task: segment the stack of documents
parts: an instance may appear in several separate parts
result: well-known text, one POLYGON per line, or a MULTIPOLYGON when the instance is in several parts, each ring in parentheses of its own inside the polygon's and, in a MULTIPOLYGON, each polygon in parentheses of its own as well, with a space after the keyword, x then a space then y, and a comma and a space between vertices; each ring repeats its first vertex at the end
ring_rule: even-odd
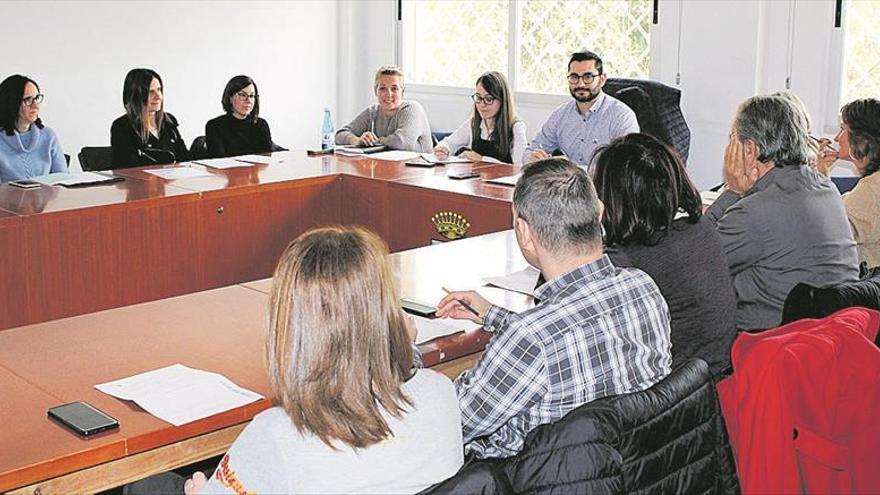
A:
POLYGON ((216 159, 211 159, 195 160, 192 162, 198 164, 217 169, 222 169, 240 167, 250 167, 254 166, 254 163, 240 159, 234 158, 218 158, 216 159))
POLYGON ((241 162, 246 162, 254 164, 267 164, 271 163, 271 156, 258 155, 254 154, 245 155, 236 157, 234 159, 241 162))
POLYGON ((387 149, 387 145, 377 145, 375 146, 339 146, 335 148, 335 153, 346 155, 359 155, 376 153, 387 149))
POLYGON ((540 272, 533 267, 529 266, 523 270, 502 276, 494 277, 487 277, 483 279, 486 283, 503 289, 528 295, 534 295, 534 291, 540 272))
POLYGON ((147 372, 127 378, 96 385, 96 389, 120 399, 134 401, 146 411, 162 420, 178 426, 236 408, 263 399, 261 395, 240 387, 222 375, 175 364, 167 367, 147 372))
POLYGON ((189 178, 208 176, 212 175, 211 173, 203 169, 186 166, 179 166, 175 167, 170 167, 144 170, 144 172, 167 180, 171 180, 189 178))
POLYGON ((502 177, 486 180, 486 182, 496 184, 511 186, 515 186, 521 175, 522 174, 517 174, 517 175, 502 177))
POLYGON ((445 336, 472 330, 480 327, 480 325, 469 320, 453 319, 441 319, 443 318, 430 319, 415 315, 412 315, 417 331, 416 344, 420 344, 445 336))
POLYGON ((77 174, 72 173, 58 172, 35 177, 32 180, 48 186, 59 185, 69 187, 73 186, 97 184, 122 181, 124 178, 92 172, 85 172, 77 174))

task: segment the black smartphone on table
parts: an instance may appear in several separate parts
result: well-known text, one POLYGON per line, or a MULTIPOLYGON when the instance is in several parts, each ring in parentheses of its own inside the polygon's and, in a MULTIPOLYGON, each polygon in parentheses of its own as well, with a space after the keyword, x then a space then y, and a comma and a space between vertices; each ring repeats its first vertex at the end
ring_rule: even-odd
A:
POLYGON ((85 402, 75 402, 53 407, 48 410, 48 416, 81 436, 90 436, 105 431, 118 428, 119 424, 117 420, 89 404, 85 402))
POLYGON ((448 173, 447 177, 451 179, 461 180, 480 177, 480 173, 473 171, 460 171, 458 172, 452 172, 448 173))
POLYGON ((400 302, 403 309, 407 312, 428 318, 434 318, 438 307, 426 303, 406 298, 401 298, 400 302))

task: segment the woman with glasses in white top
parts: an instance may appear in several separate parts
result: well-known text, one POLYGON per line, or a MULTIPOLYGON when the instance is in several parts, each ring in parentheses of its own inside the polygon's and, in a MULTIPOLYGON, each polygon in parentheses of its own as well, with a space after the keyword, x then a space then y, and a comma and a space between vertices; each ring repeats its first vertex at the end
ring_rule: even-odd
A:
POLYGON ((239 75, 229 80, 222 95, 221 103, 226 113, 207 122, 205 130, 206 142, 209 156, 216 158, 249 154, 271 152, 273 147, 269 124, 259 116, 260 108, 259 93, 255 82, 249 76, 239 75))
POLYGON ((505 163, 522 164, 524 151, 527 145, 526 126, 516 115, 512 94, 504 76, 497 71, 483 73, 477 80, 475 92, 472 96, 474 107, 472 116, 455 131, 440 142, 434 149, 435 156, 443 160, 453 153, 472 161, 481 161, 485 157, 490 157, 505 163))
POLYGON ((23 75, 13 75, 6 78, 0 85, 0 182, 27 179, 52 172, 65 172, 67 167, 63 152, 56 134, 49 128, 44 126, 39 117, 40 105, 44 97, 35 81, 23 75))

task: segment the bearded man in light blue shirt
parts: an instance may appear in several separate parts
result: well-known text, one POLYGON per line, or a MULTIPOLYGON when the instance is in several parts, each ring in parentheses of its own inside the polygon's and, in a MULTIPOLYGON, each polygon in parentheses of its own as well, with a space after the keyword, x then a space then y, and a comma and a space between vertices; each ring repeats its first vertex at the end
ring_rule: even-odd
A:
POLYGON ((568 65, 568 84, 573 100, 556 108, 544 124, 535 138, 526 149, 525 163, 547 158, 557 150, 574 162, 583 166, 589 166, 595 149, 610 142, 615 138, 631 133, 639 132, 639 126, 635 114, 627 105, 602 91, 607 79, 601 58, 592 51, 573 52, 568 65))

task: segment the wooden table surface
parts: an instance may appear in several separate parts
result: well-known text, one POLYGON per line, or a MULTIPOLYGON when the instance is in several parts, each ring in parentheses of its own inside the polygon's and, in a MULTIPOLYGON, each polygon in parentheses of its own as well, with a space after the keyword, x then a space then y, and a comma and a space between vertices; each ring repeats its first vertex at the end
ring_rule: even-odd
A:
MULTIPOLYGON (((0 393, 16 400, 4 400, 0 412, 2 422, 16 427, 0 429, 0 492, 11 490, 29 494, 39 487, 41 493, 104 489, 224 452, 245 423, 271 404, 265 400, 178 427, 160 421, 132 402, 119 400, 94 389, 94 385, 177 363, 223 374, 236 383, 269 397, 269 391, 263 363, 263 341, 270 280, 263 280, 16 328, 0 332, 0 393), (45 417, 48 407, 78 400, 89 402, 120 421, 120 429, 85 441, 45 417)), ((519 311, 531 305, 530 297, 483 286, 482 277, 506 274, 526 267, 511 230, 392 254, 392 263, 403 296, 432 301, 440 299, 444 285, 454 289, 477 289, 494 302, 519 311)), ((452 375, 471 364, 490 336, 480 329, 431 341, 420 346, 426 364, 452 375)))
POLYGON ((510 228, 509 203, 513 188, 483 183, 483 179, 518 173, 518 167, 486 163, 460 164, 423 168, 365 157, 307 157, 303 150, 272 153, 271 163, 242 168, 217 170, 194 164, 190 166, 208 172, 208 176, 167 181, 144 171, 158 166, 115 170, 126 181, 106 185, 72 189, 44 186, 28 190, 0 184, 0 259, 8 269, 0 286, 0 330, 270 277, 275 261, 289 241, 313 226, 332 224, 358 224, 373 229, 396 251, 427 245, 439 236, 430 220, 435 213, 452 210, 465 216, 471 223, 470 237, 510 228), (458 181, 445 177, 449 171, 476 170, 481 178, 458 181))

